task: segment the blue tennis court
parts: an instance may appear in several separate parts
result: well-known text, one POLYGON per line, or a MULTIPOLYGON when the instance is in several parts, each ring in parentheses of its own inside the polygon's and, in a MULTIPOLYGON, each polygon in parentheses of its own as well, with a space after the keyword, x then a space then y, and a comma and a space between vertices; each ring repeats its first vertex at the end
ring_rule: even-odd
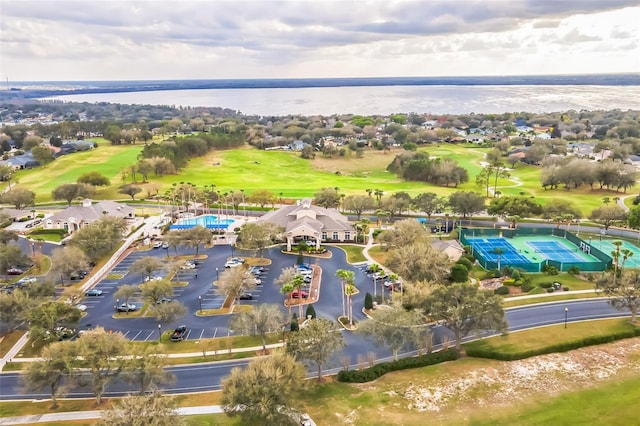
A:
POLYGON ((498 256, 503 264, 516 263, 532 263, 529 259, 523 255, 512 245, 504 238, 497 237, 493 238, 472 238, 468 239, 473 251, 479 254, 486 260, 493 262, 498 262, 498 256), (501 253, 498 255, 495 251, 496 249, 500 249, 501 253))
POLYGON ((545 258, 562 262, 583 262, 584 258, 578 253, 578 249, 570 249, 556 241, 549 240, 547 241, 527 241, 526 244, 532 248, 534 252, 545 258))

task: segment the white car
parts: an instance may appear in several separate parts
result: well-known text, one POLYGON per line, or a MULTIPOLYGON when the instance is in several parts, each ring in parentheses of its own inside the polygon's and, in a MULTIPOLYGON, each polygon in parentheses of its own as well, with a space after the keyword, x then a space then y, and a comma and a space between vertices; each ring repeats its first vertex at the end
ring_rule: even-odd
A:
POLYGON ((231 260, 227 261, 224 266, 226 267, 224 268, 234 268, 242 265, 243 263, 231 260))
POLYGON ((161 241, 156 241, 155 243, 154 241, 153 248, 161 248, 163 244, 163 242, 161 241))
POLYGON ((79 304, 75 305, 77 309, 78 309, 82 312, 85 312, 87 310, 87 306, 83 304, 79 304))
POLYGON ((163 277, 159 276, 146 276, 144 280, 144 282, 157 281, 159 281, 163 279, 163 277))
POLYGON ((181 266, 181 269, 186 270, 191 269, 195 269, 196 267, 196 265, 192 263, 188 262, 184 262, 186 263, 181 266))

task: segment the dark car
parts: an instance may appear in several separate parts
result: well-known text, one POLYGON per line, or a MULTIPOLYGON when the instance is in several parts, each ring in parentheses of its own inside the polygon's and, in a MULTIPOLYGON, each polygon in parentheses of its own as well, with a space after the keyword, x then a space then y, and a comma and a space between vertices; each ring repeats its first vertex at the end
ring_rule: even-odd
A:
POLYGON ((161 298, 155 302, 157 304, 168 303, 172 301, 174 299, 167 297, 163 297, 161 298))
POLYGON ((244 293, 239 296, 240 301, 241 300, 251 300, 253 299, 253 295, 250 293, 244 293))
POLYGON ((25 272, 21 269, 17 268, 11 268, 7 270, 7 274, 10 275, 21 275, 25 272))
POLYGON ((86 291, 85 292, 85 296, 101 296, 103 293, 103 291, 98 289, 91 289, 86 291))
POLYGON ((188 332, 188 327, 187 329, 186 325, 181 325, 175 329, 171 336, 171 341, 180 341, 184 340, 188 332))

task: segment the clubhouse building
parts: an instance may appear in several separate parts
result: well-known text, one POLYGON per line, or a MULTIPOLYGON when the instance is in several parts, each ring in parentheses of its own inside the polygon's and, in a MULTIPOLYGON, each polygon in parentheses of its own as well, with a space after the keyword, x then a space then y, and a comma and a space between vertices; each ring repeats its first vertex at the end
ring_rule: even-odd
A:
POLYGON ((304 199, 296 206, 287 206, 267 213, 258 219, 258 222, 269 222, 285 229, 287 244, 287 250, 291 250, 292 246, 298 242, 303 240, 315 245, 316 249, 320 248, 321 242, 353 242, 356 237, 356 231, 349 222, 347 218, 334 209, 329 209, 313 205, 309 199, 304 199))

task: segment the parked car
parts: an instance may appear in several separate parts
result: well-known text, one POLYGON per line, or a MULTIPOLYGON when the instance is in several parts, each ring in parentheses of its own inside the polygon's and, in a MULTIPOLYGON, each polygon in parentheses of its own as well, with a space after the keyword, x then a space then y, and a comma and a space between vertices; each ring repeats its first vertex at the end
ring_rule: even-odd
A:
POLYGON ((258 278, 254 278, 254 282, 256 285, 260 285, 262 284, 262 280, 258 278))
POLYGON ((185 270, 189 270, 197 268, 196 267, 196 265, 188 261, 181 266, 181 269, 185 270))
POLYGON ((224 264, 225 268, 234 268, 242 265, 244 263, 231 260, 229 260, 224 264))
POLYGON ((298 271, 298 274, 304 277, 307 276, 311 276, 313 275, 313 271, 309 270, 300 270, 302 271, 298 271))
POLYGON ((292 297, 295 298, 300 298, 300 297, 304 298, 308 298, 308 293, 304 291, 302 291, 294 290, 292 293, 292 297))
POLYGON ((15 282, 14 284, 20 286, 35 282, 37 281, 37 278, 33 277, 24 277, 15 282))
POLYGON ((241 263, 245 263, 245 259, 240 257, 232 257, 232 258, 228 260, 241 263))
POLYGON ((86 291, 85 292, 85 296, 101 296, 103 293, 103 291, 98 289, 90 289, 86 291))
POLYGON ((153 245, 153 248, 161 248, 163 244, 163 242, 161 241, 155 241, 153 245))
POLYGON ((253 295, 250 293, 242 293, 239 297, 240 300, 251 300, 253 299, 253 295))
POLYGON ((77 309, 78 309, 82 312, 85 312, 87 310, 87 306, 83 304, 79 304, 75 305, 77 309))
POLYGON ((261 266, 253 266, 249 268, 249 272, 255 275, 257 275, 261 274, 265 272, 265 268, 261 266))
POLYGON ((155 302, 157 304, 168 303, 174 300, 168 297, 163 297, 161 298, 155 302))
POLYGON ((155 281, 159 281, 163 279, 163 277, 162 276, 158 276, 154 275, 155 276, 145 276, 144 280, 145 284, 146 282, 155 281))
POLYGON ((312 276, 311 275, 307 275, 303 277, 303 279, 304 283, 308 284, 311 283, 312 279, 312 276))
POLYGON ((17 268, 11 268, 7 270, 7 274, 10 275, 21 275, 25 272, 21 269, 17 268))
POLYGON ((78 270, 78 271, 71 273, 69 277, 70 279, 71 280, 80 280, 86 277, 87 273, 87 271, 82 270, 78 270))
POLYGON ((137 310, 137 306, 133 304, 127 303, 123 303, 117 307, 117 311, 120 312, 130 312, 135 311, 137 310))
POLYGON ((168 242, 163 242, 161 248, 166 249, 170 248, 169 247, 169 246, 168 242))
POLYGON ((188 329, 185 325, 181 325, 174 330, 171 336, 171 341, 181 341, 185 339, 187 335, 188 331, 188 329))
POLYGON ((304 264, 301 264, 297 265, 298 270, 312 270, 312 269, 311 265, 302 263, 304 264))

